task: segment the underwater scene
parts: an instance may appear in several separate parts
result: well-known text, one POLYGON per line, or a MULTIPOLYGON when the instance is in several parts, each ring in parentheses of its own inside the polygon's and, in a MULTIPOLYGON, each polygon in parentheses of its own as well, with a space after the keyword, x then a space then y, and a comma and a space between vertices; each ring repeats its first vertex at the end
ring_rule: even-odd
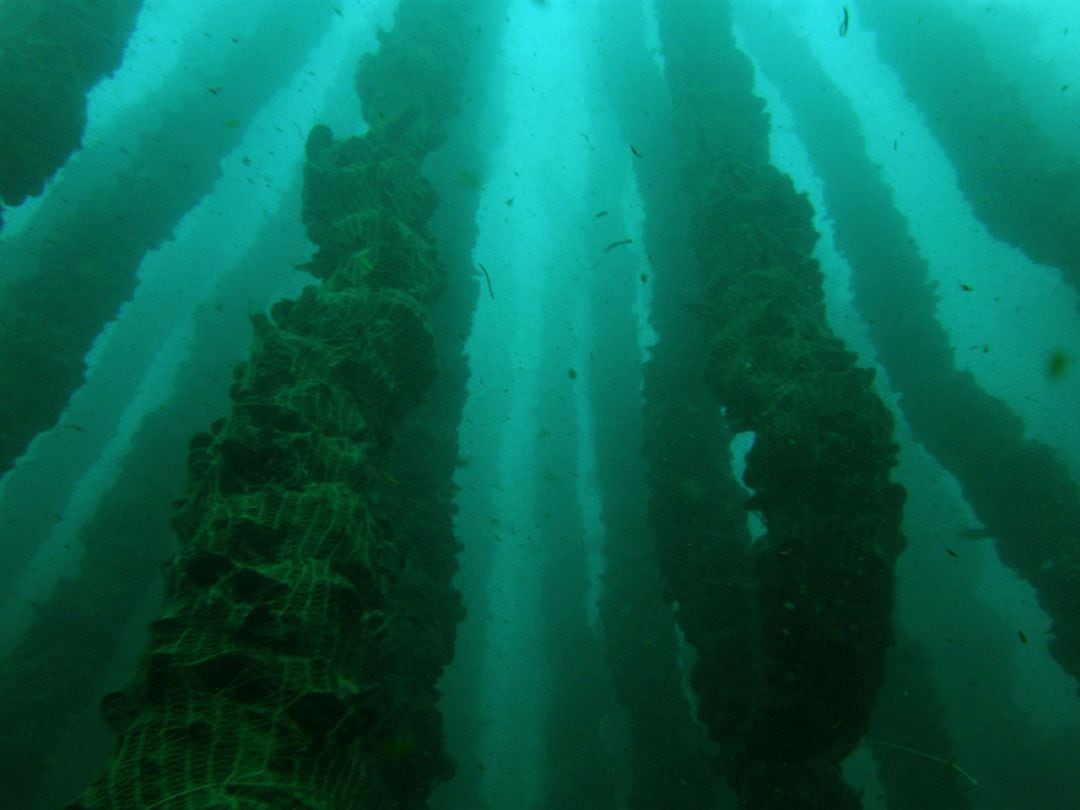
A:
POLYGON ((1060 0, 0 0, 0 810, 1076 810, 1080 803, 1080 3, 1060 0))

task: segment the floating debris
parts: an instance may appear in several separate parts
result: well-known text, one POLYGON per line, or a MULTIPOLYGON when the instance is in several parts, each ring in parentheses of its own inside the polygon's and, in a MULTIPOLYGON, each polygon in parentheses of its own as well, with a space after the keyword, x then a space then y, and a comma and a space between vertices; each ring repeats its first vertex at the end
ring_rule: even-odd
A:
POLYGON ((1055 348, 1048 353, 1046 365, 1046 375, 1049 380, 1058 380, 1062 378, 1072 363, 1072 357, 1063 349, 1059 348, 1055 348))
POLYGON ((610 252, 619 246, 631 244, 634 240, 627 238, 625 239, 617 240, 607 245, 604 250, 605 254, 610 252))
POLYGON ((487 270, 483 264, 478 263, 478 267, 482 272, 485 278, 490 297, 493 301, 495 297, 493 291, 491 279, 489 274, 487 270))
POLYGON ((455 181, 457 185, 463 188, 474 191, 481 191, 483 188, 483 179, 479 172, 473 170, 465 167, 460 167, 455 174, 455 181))

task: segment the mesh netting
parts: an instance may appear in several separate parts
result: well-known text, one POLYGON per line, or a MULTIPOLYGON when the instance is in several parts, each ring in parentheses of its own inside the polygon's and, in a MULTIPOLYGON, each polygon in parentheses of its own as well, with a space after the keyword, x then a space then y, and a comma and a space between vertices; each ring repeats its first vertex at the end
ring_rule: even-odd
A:
POLYGON ((465 60, 445 61, 475 24, 452 0, 401 3, 392 34, 383 34, 380 51, 363 62, 359 73, 393 76, 392 91, 405 101, 398 113, 423 124, 408 131, 378 117, 366 137, 335 141, 327 127, 316 127, 308 138, 303 221, 319 250, 309 269, 326 281, 255 319, 255 342, 249 359, 236 369, 232 413, 190 443, 190 486, 174 517, 182 551, 168 567, 166 600, 136 677, 128 688, 105 698, 105 716, 120 740, 107 770, 73 808, 421 808, 434 781, 453 772, 443 747, 435 684, 451 653, 462 606, 452 585, 454 546, 445 491, 452 485, 420 469, 405 482, 390 472, 400 433, 419 429, 407 419, 436 377, 436 352, 426 310, 447 282, 424 227, 438 200, 419 170, 424 151, 445 137, 431 92, 441 92, 440 109, 455 110, 465 60), (419 72, 413 56, 426 53, 419 72))
POLYGON ((153 623, 151 644, 137 685, 106 698, 106 716, 121 742, 111 768, 85 798, 82 807, 156 807, 335 806, 342 797, 378 796, 380 788, 362 764, 401 732, 385 676, 389 596, 398 575, 390 530, 377 519, 362 487, 370 469, 370 413, 384 417, 415 400, 434 374, 433 347, 426 326, 408 296, 392 291, 327 291, 310 288, 295 302, 275 310, 276 324, 259 318, 253 357, 237 370, 232 417, 192 442, 192 491, 175 518, 184 548, 169 568, 169 597, 163 616, 153 623))
MULTIPOLYGON (((844 782, 840 764, 864 735, 884 673, 886 652, 892 637, 893 569, 904 542, 899 528, 904 491, 889 480, 895 457, 892 416, 873 389, 871 372, 858 367, 827 324, 820 268, 811 256, 816 238, 810 204, 768 160, 767 121, 752 91, 752 70, 733 42, 728 8, 700 0, 658 3, 660 39, 674 44, 665 74, 671 87, 690 200, 689 235, 705 275, 700 307, 710 348, 706 375, 733 430, 754 432, 754 444, 746 458, 744 482, 756 492, 746 505, 761 514, 767 531, 749 551, 728 546, 753 573, 753 594, 744 614, 744 683, 719 694, 721 680, 696 677, 714 737, 725 745, 724 768, 743 808, 857 808, 857 793, 844 782), (731 693, 744 695, 744 708, 723 712, 731 693)), ((715 671, 726 662, 719 657, 702 671, 715 671)))

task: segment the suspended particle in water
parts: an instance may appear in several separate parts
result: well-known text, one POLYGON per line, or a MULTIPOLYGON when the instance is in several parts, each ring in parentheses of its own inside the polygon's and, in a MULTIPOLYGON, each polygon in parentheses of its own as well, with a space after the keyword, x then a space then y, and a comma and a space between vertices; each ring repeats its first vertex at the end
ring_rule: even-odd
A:
POLYGON ((1050 350, 1047 356, 1045 371, 1047 378, 1051 380, 1058 380, 1062 379, 1073 361, 1072 357, 1064 350, 1060 348, 1055 348, 1050 350))

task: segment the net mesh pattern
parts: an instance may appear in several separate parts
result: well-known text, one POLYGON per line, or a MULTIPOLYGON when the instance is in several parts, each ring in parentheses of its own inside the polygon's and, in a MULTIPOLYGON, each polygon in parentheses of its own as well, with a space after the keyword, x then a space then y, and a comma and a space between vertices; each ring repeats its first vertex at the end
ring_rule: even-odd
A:
POLYGON ((135 686, 105 698, 106 717, 121 741, 111 767, 82 801, 84 807, 323 807, 380 795, 386 789, 363 763, 387 755, 407 760, 412 751, 400 739, 400 720, 387 670, 398 640, 391 638, 390 606, 401 568, 392 530, 378 519, 363 485, 371 473, 373 422, 415 400, 434 374, 433 345, 423 317, 407 295, 395 291, 308 289, 297 302, 256 323, 256 343, 250 360, 237 369, 232 416, 191 443, 192 486, 175 519, 183 550, 168 567, 168 598, 164 614, 153 623, 151 644, 135 686))
POLYGON ((444 62, 445 43, 461 43, 472 23, 448 0, 401 3, 392 34, 382 34, 379 54, 363 61, 359 73, 398 76, 397 92, 419 111, 428 130, 404 136, 380 118, 365 137, 336 141, 326 127, 316 127, 308 137, 303 220, 318 252, 308 268, 324 282, 254 318, 255 338, 251 354, 234 374, 231 413, 190 441, 188 490, 173 516, 181 550, 166 568, 167 599, 131 685, 104 698, 104 712, 119 741, 105 772, 71 808, 421 808, 435 780, 453 773, 443 746, 435 683, 451 654, 461 601, 452 586, 454 540, 435 526, 450 520, 438 486, 416 487, 390 473, 401 432, 416 429, 408 418, 436 379, 436 349, 427 310, 447 283, 426 228, 438 198, 419 172, 425 149, 445 138, 441 123, 430 115, 431 76, 403 69, 422 50, 425 66, 439 73, 443 108, 452 110, 448 79, 459 96, 462 61, 444 62))
POLYGON ((709 347, 704 376, 724 408, 725 421, 733 431, 754 433, 742 481, 755 492, 745 505, 760 514, 767 531, 750 548, 737 551, 752 591, 744 615, 743 707, 724 706, 741 685, 722 693, 723 680, 707 676, 725 661, 713 659, 695 680, 714 737, 724 745, 722 766, 744 809, 859 808, 858 792, 845 781, 840 765, 866 732, 883 676, 892 633, 894 566, 904 546, 901 524, 904 490, 890 479, 896 460, 892 415, 874 389, 873 376, 831 331, 826 315, 822 273, 812 253, 817 239, 810 202, 768 160, 768 120, 752 90, 753 70, 733 41, 729 8, 701 0, 683 0, 657 5, 660 40, 673 45, 666 68, 689 201, 688 233, 703 274, 699 311, 709 347))

